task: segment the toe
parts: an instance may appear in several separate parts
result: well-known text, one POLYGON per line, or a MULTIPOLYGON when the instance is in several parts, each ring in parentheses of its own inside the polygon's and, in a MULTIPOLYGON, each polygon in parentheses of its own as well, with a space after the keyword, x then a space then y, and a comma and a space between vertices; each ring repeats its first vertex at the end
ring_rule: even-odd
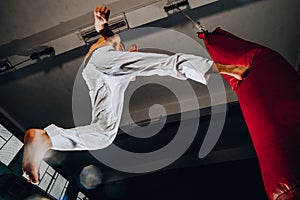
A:
POLYGON ((31 183, 32 184, 37 185, 39 184, 39 180, 37 174, 26 171, 24 171, 22 176, 27 180, 27 182, 31 183))
POLYGON ((31 180, 29 176, 26 172, 25 173, 24 171, 22 176, 29 182, 31 182, 31 180))

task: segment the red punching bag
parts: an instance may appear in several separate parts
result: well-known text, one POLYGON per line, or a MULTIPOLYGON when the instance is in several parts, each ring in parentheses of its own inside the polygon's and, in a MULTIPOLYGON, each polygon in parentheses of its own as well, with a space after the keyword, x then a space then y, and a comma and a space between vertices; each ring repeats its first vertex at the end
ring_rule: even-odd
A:
POLYGON ((278 53, 270 49, 254 43, 239 38, 219 28, 212 32, 199 33, 199 38, 203 39, 207 49, 211 57, 215 62, 243 66, 250 66, 249 74, 241 81, 226 75, 224 77, 236 93, 238 97, 242 112, 249 130, 259 162, 265 188, 269 199, 275 199, 279 200, 288 199, 300 199, 299 193, 300 171, 300 76, 286 60, 278 53))

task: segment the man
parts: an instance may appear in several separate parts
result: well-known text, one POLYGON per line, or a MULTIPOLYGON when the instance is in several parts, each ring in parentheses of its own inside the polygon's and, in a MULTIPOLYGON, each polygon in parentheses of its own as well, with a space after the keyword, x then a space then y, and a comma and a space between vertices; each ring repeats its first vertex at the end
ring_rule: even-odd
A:
POLYGON ((176 54, 172 56, 150 53, 139 53, 135 44, 131 47, 129 52, 124 50, 120 37, 109 29, 107 22, 110 12, 108 8, 104 7, 96 7, 94 11, 95 24, 95 28, 103 37, 93 44, 85 57, 85 61, 86 65, 83 71, 83 76, 88 86, 92 105, 92 121, 90 125, 68 129, 63 129, 52 124, 44 129, 30 129, 25 133, 24 142, 25 143, 23 160, 22 164, 25 178, 31 183, 36 184, 39 182, 38 175, 38 171, 40 163, 44 155, 49 149, 60 150, 92 150, 105 148, 112 143, 116 136, 121 117, 123 103, 124 93, 130 81, 136 76, 148 76, 156 74, 163 76, 171 76, 182 80, 191 79, 206 84, 209 73, 218 72, 234 77, 241 80, 248 69, 248 67, 230 65, 222 65, 201 57, 187 54, 176 54))

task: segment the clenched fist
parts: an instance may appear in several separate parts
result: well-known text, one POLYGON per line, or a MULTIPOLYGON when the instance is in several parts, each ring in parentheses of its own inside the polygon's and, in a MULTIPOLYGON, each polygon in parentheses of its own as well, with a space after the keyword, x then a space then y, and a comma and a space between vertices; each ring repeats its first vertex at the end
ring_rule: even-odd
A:
POLYGON ((95 19, 94 25, 97 32, 100 32, 104 27, 104 23, 105 25, 108 21, 110 13, 110 11, 107 7, 103 6, 99 6, 94 9, 94 21, 95 19))

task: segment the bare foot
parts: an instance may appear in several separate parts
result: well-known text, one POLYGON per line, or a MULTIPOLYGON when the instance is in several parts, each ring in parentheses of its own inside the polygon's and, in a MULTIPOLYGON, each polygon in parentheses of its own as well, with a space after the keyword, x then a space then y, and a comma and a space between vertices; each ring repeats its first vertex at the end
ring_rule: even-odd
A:
POLYGON ((244 76, 249 69, 249 67, 239 66, 235 66, 233 67, 232 67, 231 71, 227 73, 225 72, 223 72, 223 73, 234 77, 235 78, 239 80, 243 80, 244 76))
POLYGON ((29 182, 33 184, 38 184, 39 182, 38 172, 40 164, 45 154, 52 146, 51 140, 45 131, 40 129, 30 129, 26 131, 24 139, 24 150, 22 166, 23 172, 23 177, 25 177, 28 181, 29 182))
POLYGON ((233 77, 239 80, 243 80, 243 79, 250 68, 251 67, 244 66, 226 65, 225 65, 218 63, 214 63, 213 70, 214 72, 218 71, 219 73, 228 75, 233 77))

